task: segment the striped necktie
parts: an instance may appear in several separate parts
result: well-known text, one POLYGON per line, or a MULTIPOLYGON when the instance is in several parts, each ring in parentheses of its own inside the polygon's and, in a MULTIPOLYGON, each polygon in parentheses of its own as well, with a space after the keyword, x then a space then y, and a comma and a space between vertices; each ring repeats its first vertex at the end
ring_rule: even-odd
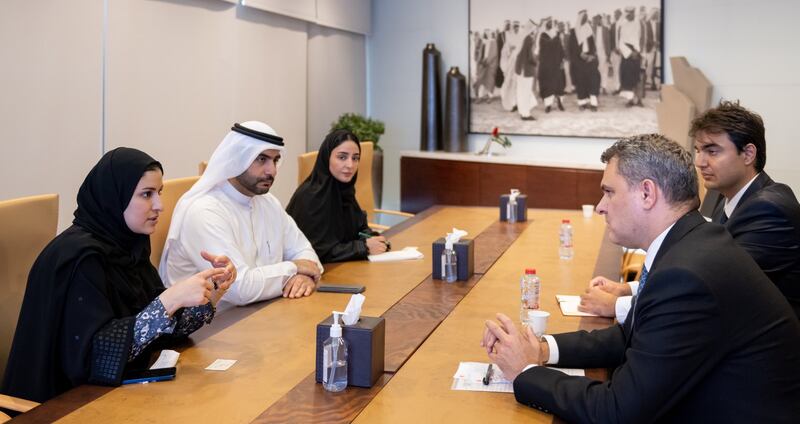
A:
POLYGON ((636 307, 638 304, 638 299, 641 295, 647 279, 648 275, 648 271, 647 267, 643 265, 642 271, 640 276, 638 289, 637 294, 633 296, 632 305, 633 303, 631 318, 631 331, 633 331, 636 315, 636 307))
POLYGON ((646 282, 648 275, 648 270, 646 266, 643 266, 642 272, 640 276, 638 290, 636 295, 641 294, 643 288, 646 282))

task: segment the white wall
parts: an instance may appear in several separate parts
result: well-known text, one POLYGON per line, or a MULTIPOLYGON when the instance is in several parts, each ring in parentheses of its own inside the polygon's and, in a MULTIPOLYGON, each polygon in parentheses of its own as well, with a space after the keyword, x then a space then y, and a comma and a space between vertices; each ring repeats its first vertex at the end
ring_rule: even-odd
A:
POLYGON ((297 162, 293 158, 305 151, 306 75, 307 23, 251 8, 241 8, 216 0, 145 1, 137 0, 112 0, 109 9, 107 100, 107 147, 132 146, 144 150, 162 162, 167 178, 197 175, 197 163, 208 158, 235 121, 260 120, 272 126, 286 141, 285 160, 271 192, 287 203, 296 185, 297 162))
MULTIPOLYGON (((320 129, 343 111, 365 112, 365 36, 329 28, 320 28, 314 23, 217 0, 5 0, 0 5, 0 145, 4 154, 0 156, 0 199, 55 192, 60 194, 59 230, 63 230, 71 223, 78 187, 92 166, 106 150, 125 145, 145 150, 164 164, 167 178, 196 175, 198 162, 207 159, 234 121, 265 120, 287 139, 286 160, 271 192, 287 203, 296 186, 296 156, 306 150, 308 128, 315 128, 314 141, 321 142, 320 129), (344 97, 346 102, 329 100, 344 97)), ((369 8, 369 0, 338 2, 339 7, 359 5, 369 8)), ((344 23, 368 29, 369 25, 360 20, 344 23)), ((327 7, 325 16, 347 14, 327 7)))
MULTIPOLYGON (((776 179, 791 185, 795 192, 800 192, 800 171, 797 158, 800 150, 794 136, 792 113, 800 95, 800 87, 794 79, 800 70, 800 56, 795 54, 800 28, 794 22, 800 14, 800 2, 789 0, 744 1, 696 0, 667 0, 665 7, 665 56, 686 56, 690 63, 704 71, 715 86, 714 98, 741 99, 743 105, 760 113, 767 127, 768 149, 767 171, 776 179)), ((419 149, 422 51, 426 43, 433 42, 442 53, 442 74, 451 66, 459 66, 466 74, 468 55, 468 0, 442 0, 431 2, 420 0, 373 0, 372 33, 367 39, 368 61, 368 114, 386 122, 386 135, 380 140, 385 150, 384 208, 399 208, 399 154, 400 150, 419 149)), ((560 137, 532 137, 514 136, 508 154, 532 156, 545 161, 597 163, 601 152, 614 140, 560 137)), ((471 150, 477 150, 487 135, 476 134, 469 137, 471 150)), ((672 80, 667 72, 667 83, 672 80)))
POLYGON ((366 43, 364 35, 310 24, 309 28, 308 51, 308 108, 307 151, 317 150, 330 129, 330 125, 342 114, 350 112, 362 114, 366 113, 366 43))

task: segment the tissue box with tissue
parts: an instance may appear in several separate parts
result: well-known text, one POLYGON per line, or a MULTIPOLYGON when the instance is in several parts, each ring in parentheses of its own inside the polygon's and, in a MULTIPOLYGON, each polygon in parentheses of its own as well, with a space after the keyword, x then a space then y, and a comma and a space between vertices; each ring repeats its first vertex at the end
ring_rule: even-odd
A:
MULTIPOLYGON (((517 221, 522 222, 527 221, 527 195, 523 194, 519 194, 516 199, 517 203, 517 221)), ((500 203, 499 207, 500 211, 500 221, 508 221, 507 212, 507 205, 509 201, 510 194, 504 194, 500 196, 500 203)))
MULTIPOLYGON (((362 306, 365 300, 365 296, 358 294, 352 296, 342 317, 342 336, 347 344, 348 356, 348 386, 372 387, 384 371, 385 327, 385 320, 381 317, 374 317, 360 316, 362 306)), ((322 382, 323 352, 323 343, 330 335, 330 328, 333 322, 333 318, 330 314, 326 319, 317 325, 316 342, 316 382, 322 382)))
MULTIPOLYGON (((457 259, 457 281, 467 281, 474 274, 474 243, 472 239, 461 239, 453 245, 457 259)), ((445 238, 440 238, 433 242, 432 249, 433 278, 442 280, 442 269, 441 256, 445 247, 445 238)))

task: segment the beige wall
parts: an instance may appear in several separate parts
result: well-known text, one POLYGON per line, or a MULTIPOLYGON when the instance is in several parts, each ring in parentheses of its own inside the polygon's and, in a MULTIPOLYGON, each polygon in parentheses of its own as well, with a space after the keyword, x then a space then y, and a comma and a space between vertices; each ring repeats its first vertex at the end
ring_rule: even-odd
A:
POLYGON ((53 1, 7 0, 0 3, 0 148, 0 199, 47 193, 60 193, 60 220, 63 226, 71 221, 77 190, 85 175, 98 158, 101 146, 101 92, 103 1, 97 0, 53 1))
POLYGON ((307 151, 317 150, 330 129, 330 125, 343 113, 352 112, 362 114, 366 114, 366 72, 365 39, 363 35, 310 24, 308 46, 308 132, 307 151), (349 51, 349 55, 342 54, 349 51))
POLYGON ((307 23, 249 8, 238 9, 231 5, 214 0, 175 3, 134 0, 115 0, 110 2, 108 43, 107 102, 107 149, 122 146, 138 147, 163 162, 167 178, 196 175, 198 162, 208 158, 234 122, 258 120, 268 123, 287 140, 286 159, 272 190, 285 204, 294 192, 297 168, 295 157, 305 149, 307 23))
MULTIPOLYGON (((319 26, 310 22, 217 0, 6 0, 0 4, 0 142, 4 154, 0 156, 0 200, 55 191, 61 198, 59 230, 65 229, 72 220, 77 190, 87 172, 105 151, 120 146, 139 147, 164 163, 167 179, 196 174, 197 162, 207 159, 234 121, 265 120, 287 139, 286 158, 272 192, 286 204, 296 186, 296 156, 307 148, 309 129, 326 127, 341 111, 363 111, 366 98, 364 36, 319 26), (349 97, 350 102, 331 102, 330 97, 349 97)), ((321 141, 317 133, 312 140, 321 141)))

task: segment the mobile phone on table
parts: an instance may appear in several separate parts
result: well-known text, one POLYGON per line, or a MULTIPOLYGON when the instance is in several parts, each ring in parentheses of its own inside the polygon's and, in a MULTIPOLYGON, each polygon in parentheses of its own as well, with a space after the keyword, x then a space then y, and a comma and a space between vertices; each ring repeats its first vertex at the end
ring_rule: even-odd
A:
POLYGON ((138 370, 126 372, 123 378, 122 384, 129 384, 153 382, 171 380, 175 378, 176 372, 176 367, 170 367, 168 368, 138 370))
POLYGON ((318 286, 317 291, 321 292, 344 293, 352 293, 350 294, 362 293, 366 288, 362 285, 347 285, 327 283, 322 283, 318 286))

